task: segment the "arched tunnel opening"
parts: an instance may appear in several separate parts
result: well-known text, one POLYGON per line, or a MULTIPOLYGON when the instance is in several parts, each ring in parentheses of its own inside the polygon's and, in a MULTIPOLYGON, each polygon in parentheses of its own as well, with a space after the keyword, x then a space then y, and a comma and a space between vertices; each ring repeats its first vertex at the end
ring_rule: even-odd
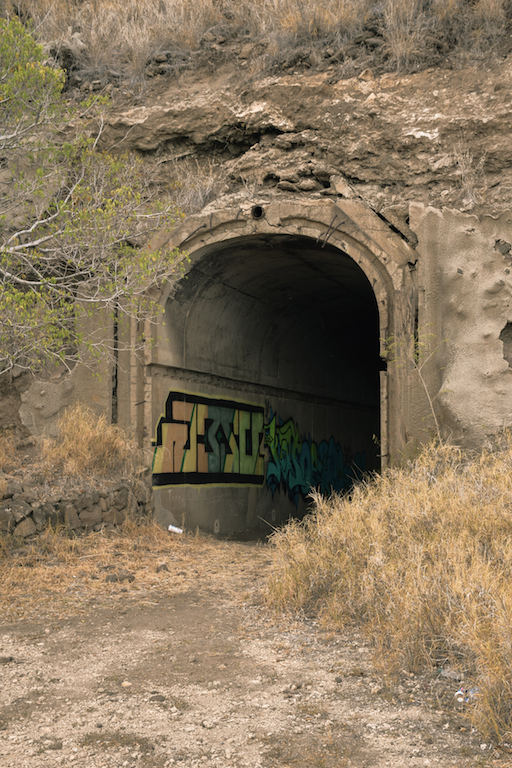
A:
POLYGON ((158 410, 153 475, 159 521, 203 529, 223 535, 250 528, 270 529, 291 516, 302 517, 308 509, 310 489, 317 488, 323 493, 347 491, 364 473, 379 470, 380 396, 379 318, 376 297, 367 277, 351 257, 333 245, 302 236, 264 234, 219 242, 192 253, 192 267, 176 285, 167 303, 159 343, 159 364, 154 376, 158 410))

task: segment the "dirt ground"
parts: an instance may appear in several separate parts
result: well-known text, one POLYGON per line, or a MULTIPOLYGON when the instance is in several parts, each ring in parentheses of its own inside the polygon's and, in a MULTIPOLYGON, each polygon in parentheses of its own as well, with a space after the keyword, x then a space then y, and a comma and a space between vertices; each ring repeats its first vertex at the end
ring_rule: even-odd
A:
MULTIPOLYGON (((461 683, 447 672, 418 676, 403 672, 390 679, 375 665, 370 642, 355 630, 339 634, 320 628, 314 619, 274 616, 261 600, 271 560, 269 544, 209 541, 207 548, 183 537, 173 548, 154 553, 149 546, 135 573, 118 571, 114 550, 87 570, 71 569, 58 577, 61 588, 49 581, 53 562, 28 550, 12 551, 9 583, 14 590, 16 571, 35 580, 35 603, 26 600, 18 611, 4 593, 0 637, 0 768, 33 768, 68 765, 76 768, 249 766, 253 768, 334 768, 371 766, 375 768, 512 765, 510 756, 484 742, 468 723, 454 695, 461 683), (188 556, 179 554, 185 545, 188 556)), ((94 554, 79 556, 84 564, 94 554)))

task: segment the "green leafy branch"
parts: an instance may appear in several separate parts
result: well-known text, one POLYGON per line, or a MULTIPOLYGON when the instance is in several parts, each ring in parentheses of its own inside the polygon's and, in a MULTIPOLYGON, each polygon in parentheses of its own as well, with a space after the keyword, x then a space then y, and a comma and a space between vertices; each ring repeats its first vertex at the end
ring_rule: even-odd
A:
MULTIPOLYGON (((114 346, 108 327, 102 338, 97 327, 92 337, 84 338, 81 319, 91 311, 100 310, 112 318, 121 312, 135 321, 155 321, 159 308, 153 297, 156 288, 175 275, 186 257, 173 249, 150 251, 147 246, 152 234, 181 220, 181 215, 151 169, 135 154, 114 155, 97 151, 98 135, 91 137, 83 118, 108 108, 103 96, 82 104, 82 122, 67 106, 62 96, 63 73, 44 64, 42 49, 18 20, 0 20, 0 153, 5 167, 0 170, 0 311, 4 319, 0 340, 0 373, 17 365, 37 372, 52 362, 61 362, 70 367, 90 353, 111 355, 114 346)), ((140 342, 132 340, 130 348, 140 342)))

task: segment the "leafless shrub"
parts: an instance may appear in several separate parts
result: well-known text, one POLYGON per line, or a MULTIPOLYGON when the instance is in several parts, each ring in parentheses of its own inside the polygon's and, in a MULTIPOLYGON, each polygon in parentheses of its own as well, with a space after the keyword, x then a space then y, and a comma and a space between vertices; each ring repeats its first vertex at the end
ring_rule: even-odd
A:
POLYGON ((210 159, 202 160, 187 157, 163 162, 161 176, 165 176, 170 184, 172 200, 185 215, 197 212, 204 208, 207 204, 216 198, 224 182, 221 176, 221 169, 213 164, 210 159))
POLYGON ((467 208, 471 208, 483 202, 487 189, 487 184, 484 171, 486 157, 485 153, 477 160, 469 149, 461 143, 454 150, 455 159, 458 166, 463 205, 467 208))

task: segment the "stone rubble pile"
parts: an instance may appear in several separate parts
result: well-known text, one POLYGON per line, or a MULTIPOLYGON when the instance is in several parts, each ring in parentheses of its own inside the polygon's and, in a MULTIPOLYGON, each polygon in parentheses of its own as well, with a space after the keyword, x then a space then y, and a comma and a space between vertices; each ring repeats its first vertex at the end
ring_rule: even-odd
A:
POLYGON ((24 538, 36 535, 49 526, 53 527, 64 526, 78 533, 113 528, 120 525, 129 517, 136 520, 146 519, 152 516, 152 495, 149 475, 143 478, 125 479, 117 483, 97 488, 63 490, 62 485, 50 485, 43 474, 38 472, 19 477, 14 474, 0 473, 0 533, 5 532, 24 538))

